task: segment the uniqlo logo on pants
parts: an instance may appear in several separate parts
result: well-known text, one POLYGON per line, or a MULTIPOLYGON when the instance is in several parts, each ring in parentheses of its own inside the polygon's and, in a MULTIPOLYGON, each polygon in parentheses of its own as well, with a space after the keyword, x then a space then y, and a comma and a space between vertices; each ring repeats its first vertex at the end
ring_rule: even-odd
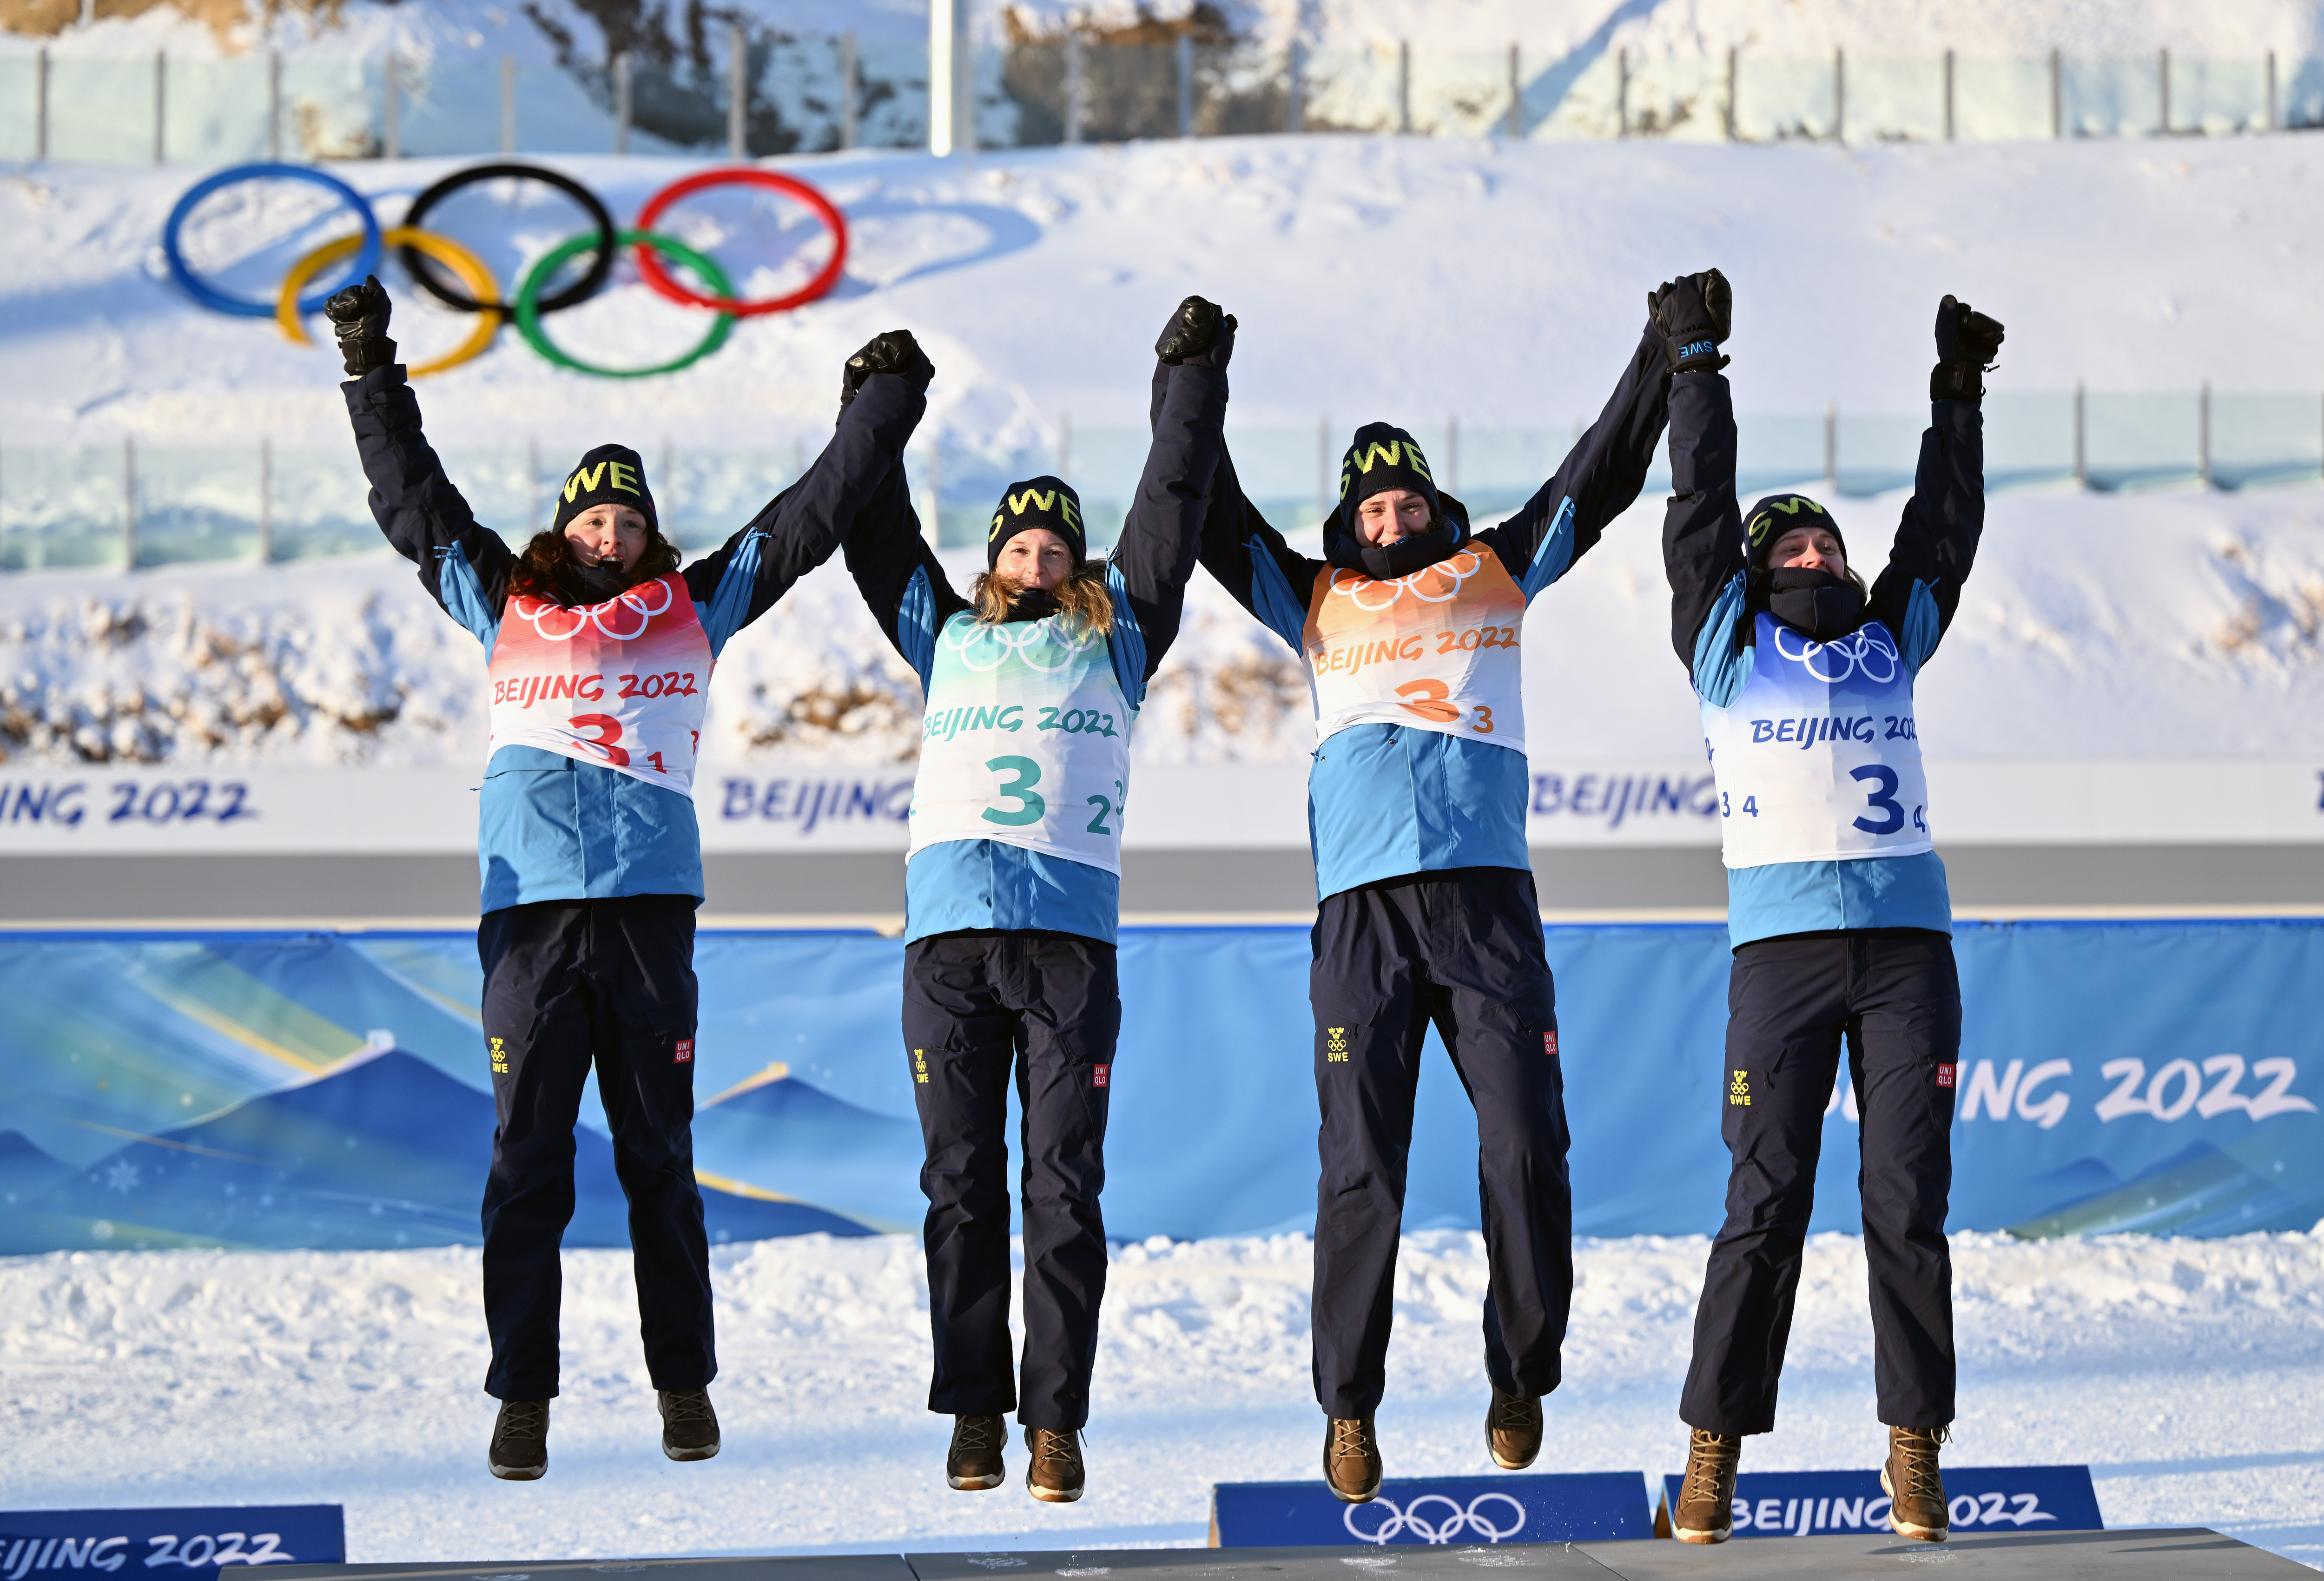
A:
POLYGON ((690 1038, 677 1040, 675 1043, 674 1063, 687 1063, 692 1062, 694 1052, 694 1040, 690 1038))
POLYGON ((1936 1066, 1936 1086, 1944 1089, 1955 1088, 1956 1065, 1950 1063, 1941 1063, 1936 1066))
POLYGON ((1543 1034, 1544 1051, 1546 1057, 1556 1058, 1559 1053, 1558 1034, 1556 1029, 1547 1029, 1543 1034))
POLYGON ((1099 1063, 1093 1066, 1092 1086, 1098 1089, 1108 1088, 1110 1084, 1110 1064, 1099 1063))

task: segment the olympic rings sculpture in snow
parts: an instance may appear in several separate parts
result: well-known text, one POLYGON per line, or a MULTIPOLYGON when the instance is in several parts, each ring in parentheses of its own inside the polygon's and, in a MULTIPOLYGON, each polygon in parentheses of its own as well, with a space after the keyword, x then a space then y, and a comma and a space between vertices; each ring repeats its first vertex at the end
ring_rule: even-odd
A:
POLYGON ((680 371, 721 348, 738 318, 789 310, 826 295, 843 271, 849 238, 844 215, 816 188, 786 174, 752 168, 715 169, 680 179, 650 197, 630 228, 618 227, 603 201, 573 178, 541 166, 501 161, 459 170, 421 191, 397 228, 383 229, 368 198, 335 175, 307 166, 267 162, 236 166, 205 178, 179 198, 165 224, 161 241, 171 280, 204 307, 235 317, 272 317, 293 344, 313 345, 303 318, 320 310, 329 296, 378 271, 387 248, 394 248, 417 283, 447 307, 478 315, 476 329, 453 351, 409 369, 416 378, 459 365, 488 349, 503 323, 512 319, 528 345, 552 365, 603 378, 639 378, 680 371), (362 231, 317 248, 292 264, 272 302, 235 296, 199 276, 184 256, 180 233, 197 207, 213 193, 236 184, 268 179, 302 180, 327 188, 359 218, 362 231), (701 190, 734 184, 774 190, 807 207, 833 237, 832 255, 812 280, 787 295, 757 301, 738 299, 730 278, 714 259, 653 227, 669 210, 701 190), (642 282, 664 299, 714 314, 712 327, 692 349, 668 362, 636 369, 605 367, 579 358, 551 342, 540 319, 596 296, 610 278, 616 254, 633 247, 642 282), (423 226, 428 212, 466 185, 502 179, 534 180, 558 188, 586 211, 593 227, 559 244, 529 267, 512 299, 504 297, 486 263, 457 240, 423 226), (588 265, 572 284, 548 290, 556 271, 586 252, 588 265), (346 273, 308 292, 309 282, 347 258, 346 273), (665 257, 695 277, 706 290, 692 290, 674 277, 665 257), (457 283, 449 283, 429 264, 442 265, 457 283))

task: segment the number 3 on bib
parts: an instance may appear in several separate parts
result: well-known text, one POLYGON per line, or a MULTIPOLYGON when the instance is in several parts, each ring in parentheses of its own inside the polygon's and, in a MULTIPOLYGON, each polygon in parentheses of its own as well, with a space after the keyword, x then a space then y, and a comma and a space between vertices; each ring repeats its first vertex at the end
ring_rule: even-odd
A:
POLYGON ((997 788, 1000 796, 1020 803, 1017 809, 1005 811, 988 807, 982 811, 982 817, 991 823, 1018 828, 1040 822, 1046 812, 1046 800, 1030 789, 1041 777, 1041 766, 1034 760, 1021 756, 1001 756, 986 761, 987 769, 1012 774, 1016 777, 997 788))

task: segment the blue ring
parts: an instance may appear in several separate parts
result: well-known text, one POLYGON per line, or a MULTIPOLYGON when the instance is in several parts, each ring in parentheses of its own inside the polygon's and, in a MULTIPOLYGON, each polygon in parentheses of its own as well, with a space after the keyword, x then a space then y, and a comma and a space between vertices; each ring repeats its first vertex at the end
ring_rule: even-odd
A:
POLYGON ((381 226, 367 199, 349 184, 318 169, 285 163, 260 162, 232 167, 200 180, 179 199, 163 227, 162 243, 167 266, 173 280, 198 301, 215 311, 235 316, 272 319, 276 314, 275 301, 254 302, 226 293, 197 277, 181 254, 179 239, 182 225, 200 200, 226 186, 261 179, 305 180, 329 188, 356 212, 364 225, 363 244, 351 262, 346 278, 334 284, 319 287, 298 303, 301 313, 319 312, 330 296, 377 271, 383 254, 381 226))

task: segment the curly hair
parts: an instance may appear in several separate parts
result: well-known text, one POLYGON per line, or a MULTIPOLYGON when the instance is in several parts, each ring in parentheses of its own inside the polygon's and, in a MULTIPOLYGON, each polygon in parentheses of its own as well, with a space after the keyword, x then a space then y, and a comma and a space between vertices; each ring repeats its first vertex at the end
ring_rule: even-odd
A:
MULTIPOLYGON (((1105 584, 1105 562, 1086 559, 1052 594, 1065 622, 1102 638, 1110 634, 1114 619, 1113 602, 1105 584)), ((999 624, 1007 620, 1012 596, 1022 590, 990 572, 978 574, 968 594, 977 620, 984 624, 999 624)))
MULTIPOLYGON (((521 553, 510 578, 510 595, 547 599, 569 607, 595 602, 576 578, 571 539, 562 532, 544 530, 536 534, 521 553)), ((632 586, 678 569, 680 554, 656 529, 649 529, 648 544, 630 575, 632 586)))

